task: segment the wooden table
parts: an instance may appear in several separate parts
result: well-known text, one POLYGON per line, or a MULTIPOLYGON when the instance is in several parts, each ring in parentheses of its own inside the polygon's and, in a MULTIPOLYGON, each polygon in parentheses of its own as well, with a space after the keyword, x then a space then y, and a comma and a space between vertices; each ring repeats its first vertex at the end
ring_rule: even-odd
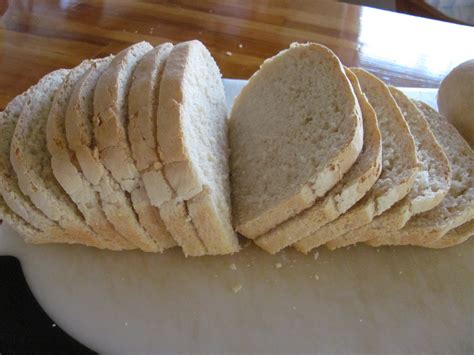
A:
POLYGON ((373 72, 391 84, 401 86, 436 87, 449 70, 461 62, 474 57, 474 28, 330 1, 314 0, 258 0, 219 0, 141 1, 136 0, 82 1, 64 1, 0 0, 0 110, 11 99, 34 83, 43 75, 57 68, 74 66, 85 58, 98 57, 116 52, 132 43, 145 40, 155 44, 166 41, 181 41, 198 38, 209 47, 221 68, 225 78, 248 78, 258 67, 262 61, 295 41, 315 41, 328 46, 339 55, 343 63, 350 66, 361 66, 373 72))

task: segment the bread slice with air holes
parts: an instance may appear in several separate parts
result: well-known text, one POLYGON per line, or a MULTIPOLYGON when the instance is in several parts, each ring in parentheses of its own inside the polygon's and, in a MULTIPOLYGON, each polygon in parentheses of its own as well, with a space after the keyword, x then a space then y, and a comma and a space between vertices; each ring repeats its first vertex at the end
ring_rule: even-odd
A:
MULTIPOLYGON (((3 209, 6 215, 15 214, 27 224, 31 225, 32 231, 40 231, 45 242, 61 242, 65 243, 74 241, 74 236, 69 236, 66 231, 55 222, 46 217, 44 213, 40 211, 20 189, 16 175, 10 161, 10 147, 14 131, 23 106, 28 101, 31 91, 36 89, 35 85, 27 91, 14 98, 6 107, 4 111, 0 113, 0 192, 6 205, 3 209)), ((29 236, 26 240, 29 242, 35 242, 29 236)), ((37 85, 42 85, 41 79, 37 85)), ((9 217, 4 217, 8 221, 9 217)), ((10 219, 14 220, 15 216, 10 219)), ((28 233, 21 233, 25 235, 28 233)))
POLYGON ((423 115, 409 98, 396 88, 390 87, 390 91, 402 112, 414 138, 417 150, 417 156, 422 166, 416 176, 415 182, 409 194, 390 209, 376 218, 369 224, 352 232, 353 237, 360 241, 368 240, 367 244, 374 246, 384 245, 385 231, 390 230, 399 230, 406 224, 411 217, 436 207, 446 195, 449 189, 451 180, 451 171, 447 157, 431 131, 423 115))
POLYGON ((46 126, 46 138, 48 150, 51 155, 51 165, 53 173, 59 183, 79 209, 84 217, 88 225, 95 231, 102 242, 107 249, 115 250, 134 249, 134 245, 129 242, 115 230, 113 226, 107 219, 102 209, 99 194, 93 187, 90 182, 86 179, 78 168, 78 164, 73 152, 71 152, 68 146, 65 130, 65 117, 68 103, 77 82, 84 75, 86 71, 90 69, 94 62, 90 60, 86 60, 73 69, 71 69, 63 82, 55 94, 49 114, 46 126))
POLYGON ((140 222, 147 234, 149 239, 161 250, 175 244, 170 244, 172 238, 168 232, 158 210, 152 206, 145 191, 144 185, 133 159, 127 133, 128 117, 128 97, 135 69, 140 61, 152 48, 148 42, 141 42, 128 47, 117 54, 108 67, 102 74, 97 83, 94 94, 94 134, 99 152, 100 160, 124 190, 131 194, 132 205, 138 216, 140 222))
POLYGON ((449 231, 440 239, 432 243, 424 245, 425 247, 439 249, 450 247, 461 244, 468 240, 472 236, 474 235, 474 220, 472 220, 456 228, 449 231))
POLYGON ((147 52, 138 63, 134 71, 128 98, 128 107, 129 111, 128 122, 128 135, 133 158, 141 177, 140 186, 132 192, 133 205, 141 217, 142 224, 148 226, 147 230, 153 227, 157 228, 162 227, 153 234, 156 238, 160 238, 164 249, 177 245, 173 238, 166 230, 162 230, 167 221, 163 220, 158 208, 159 204, 152 204, 155 197, 156 181, 164 180, 156 142, 157 111, 158 107, 160 82, 166 61, 173 47, 172 43, 164 43, 147 52), (152 218, 145 224, 144 217, 148 215, 152 218))
POLYGON ((238 239, 232 227, 228 162, 227 126, 228 122, 223 85, 219 69, 208 50, 201 42, 194 40, 176 45, 170 54, 166 64, 160 86, 157 122, 157 133, 160 157, 164 165, 165 180, 171 186, 173 193, 171 199, 160 205, 161 211, 166 210, 169 217, 174 216, 171 210, 180 208, 184 205, 189 215, 179 223, 188 222, 198 233, 174 236, 187 255, 198 255, 204 252, 209 255, 235 253, 239 250, 238 239), (204 249, 200 248, 200 241, 204 249))
POLYGON ((93 133, 93 123, 92 125, 94 91, 99 78, 112 61, 112 56, 96 61, 77 83, 69 100, 65 121, 66 135, 69 147, 74 152, 79 164, 80 169, 85 177, 99 193, 102 207, 107 218, 126 239, 142 250, 153 252, 160 250, 159 246, 150 238, 139 222, 130 199, 113 178, 110 173, 101 163, 93 133))
POLYGON ((304 252, 324 243, 323 240, 309 238, 300 243, 299 240, 303 239, 319 228, 335 219, 346 211, 366 194, 379 177, 382 165, 382 158, 381 137, 377 122, 376 114, 361 91, 357 78, 349 69, 345 68, 346 74, 350 80, 361 109, 363 119, 364 139, 363 148, 355 163, 334 188, 327 193, 324 198, 317 201, 314 205, 279 225, 262 236, 258 237, 255 242, 266 251, 273 254, 294 243, 297 249, 304 252))
POLYGON ((470 146, 453 126, 430 106, 420 101, 413 101, 423 114, 439 144, 443 149, 449 161, 452 173, 450 190, 438 206, 429 211, 413 217, 401 230, 386 233, 385 244, 396 245, 416 245, 423 246, 432 244, 439 240, 450 231, 473 219, 474 215, 474 155, 470 146))
POLYGON ((28 97, 23 107, 14 131, 11 144, 10 159, 18 180, 20 188, 25 195, 29 196, 34 205, 38 208, 50 219, 56 222, 70 233, 70 241, 90 246, 102 248, 103 246, 96 234, 88 227, 79 211, 58 183, 53 175, 50 163, 51 158, 46 146, 46 136, 45 131, 47 119, 54 95, 62 83, 68 72, 67 70, 58 70, 44 77, 33 89, 28 92, 28 97))
POLYGON ((316 199, 321 197, 335 185, 356 161, 363 144, 363 132, 360 108, 349 81, 339 60, 328 48, 317 44, 292 44, 290 48, 265 61, 258 71, 253 75, 234 102, 230 122, 231 173, 234 217, 234 223, 236 230, 248 238, 254 239, 313 205, 316 199))
POLYGON ((352 70, 358 78, 362 89, 376 113, 382 137, 382 154, 383 164, 381 176, 366 196, 357 204, 342 216, 318 230, 315 234, 319 234, 321 238, 329 239, 327 246, 332 249, 353 244, 358 241, 349 232, 371 222, 373 218, 383 213, 408 194, 415 180, 416 174, 419 169, 419 164, 416 154, 415 144, 406 122, 387 86, 375 76, 359 68, 353 68, 352 70))

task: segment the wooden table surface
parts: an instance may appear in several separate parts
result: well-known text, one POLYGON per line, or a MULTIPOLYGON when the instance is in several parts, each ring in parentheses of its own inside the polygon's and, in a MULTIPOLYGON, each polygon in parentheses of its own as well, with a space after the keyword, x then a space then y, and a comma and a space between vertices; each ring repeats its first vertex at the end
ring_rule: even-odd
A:
POLYGON ((295 41, 313 41, 321 43, 335 51, 345 65, 365 67, 393 85, 419 87, 436 87, 447 72, 457 64, 474 57, 474 28, 330 1, 314 0, 228 0, 224 1, 214 0, 147 1, 129 0, 90 1, 64 0, 60 1, 0 0, 0 110, 15 96, 27 88, 48 72, 61 67, 72 67, 84 59, 103 56, 116 52, 132 43, 144 40, 157 44, 166 41, 200 40, 208 46, 220 66, 225 78, 248 78, 264 60, 295 41))

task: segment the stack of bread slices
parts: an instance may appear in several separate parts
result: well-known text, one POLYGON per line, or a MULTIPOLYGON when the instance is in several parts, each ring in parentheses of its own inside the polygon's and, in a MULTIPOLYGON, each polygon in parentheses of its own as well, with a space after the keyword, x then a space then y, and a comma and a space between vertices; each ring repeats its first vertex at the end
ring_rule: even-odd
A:
POLYGON ((104 249, 158 252, 177 246, 188 256, 217 255, 239 252, 239 243, 235 230, 272 254, 291 246, 305 253, 324 244, 331 249, 362 242, 375 246, 407 244, 438 248, 459 244, 474 234, 474 213, 473 152, 456 130, 434 110, 421 102, 413 102, 401 92, 361 69, 344 68, 336 56, 327 48, 316 44, 296 44, 265 62, 249 81, 236 100, 229 120, 220 71, 208 50, 197 40, 174 45, 166 43, 153 47, 147 42, 135 44, 110 57, 84 61, 74 68, 54 71, 11 101, 0 115, 0 217, 20 233, 27 242, 80 244, 104 249))

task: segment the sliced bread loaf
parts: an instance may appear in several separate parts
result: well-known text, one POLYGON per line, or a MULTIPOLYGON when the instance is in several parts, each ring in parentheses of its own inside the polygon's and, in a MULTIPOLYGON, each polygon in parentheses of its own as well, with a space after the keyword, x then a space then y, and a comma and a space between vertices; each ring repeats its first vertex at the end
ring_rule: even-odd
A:
POLYGON ((356 94, 361 110, 363 119, 364 139, 363 148, 356 162, 333 189, 328 192, 323 199, 318 200, 314 205, 279 225, 255 240, 256 244, 268 252, 273 254, 294 243, 296 248, 302 252, 306 252, 317 246, 326 242, 317 238, 305 238, 312 233, 344 213, 366 194, 379 177, 382 165, 382 156, 381 137, 377 122, 376 115, 360 88, 357 78, 350 70, 346 68, 346 73, 356 94))
POLYGON ((369 193, 357 204, 345 214, 336 220, 326 225, 316 232, 323 239, 330 240, 326 245, 331 249, 346 246, 357 242, 350 232, 372 221, 374 217, 383 213, 408 194, 414 182, 419 165, 416 155, 415 143, 403 116, 399 109, 388 88, 383 82, 373 75, 359 68, 354 68, 353 71, 359 79, 362 89, 376 113, 382 137, 382 152, 383 166, 381 175, 369 193))
MULTIPOLYGON (((162 74, 166 61, 173 47, 172 43, 165 43, 147 52, 138 63, 133 73, 133 77, 128 97, 128 107, 129 111, 128 122, 128 135, 133 158, 140 175, 139 187, 132 191, 132 203, 140 218, 140 221, 147 231, 156 239, 160 239, 160 243, 165 249, 177 244, 165 227, 167 220, 163 221, 158 209, 151 202, 155 195, 156 186, 161 186, 155 182, 165 180, 161 169, 162 165, 158 156, 156 123, 159 97, 159 91, 162 74)), ((166 185, 168 191, 172 190, 166 185)))
POLYGON ((185 240, 182 236, 173 235, 188 255, 199 255, 200 251, 184 244, 189 240, 198 247, 201 240, 207 254, 225 254, 239 251, 238 239, 232 227, 228 162, 227 123, 227 113, 223 85, 220 72, 212 56, 203 44, 198 41, 182 42, 175 46, 169 56, 161 79, 157 120, 157 134, 160 156, 164 166, 165 178, 163 182, 168 182, 173 191, 173 198, 159 208, 179 208, 184 199, 193 226, 197 232, 195 236, 189 235, 185 240))
POLYGON ((134 210, 130 199, 101 163, 93 133, 93 106, 94 92, 97 82, 102 74, 108 67, 113 58, 109 57, 101 60, 95 61, 89 71, 85 73, 77 83, 69 100, 65 121, 66 134, 70 149, 74 151, 78 160, 81 170, 84 175, 99 193, 102 207, 107 218, 122 235, 134 245, 145 251, 160 251, 160 246, 155 243, 141 225, 134 210))
MULTIPOLYGON (((68 236, 65 230, 56 223, 46 217, 31 201, 20 189, 17 178, 10 161, 10 146, 15 127, 23 107, 27 101, 31 91, 37 86, 34 86, 26 92, 14 98, 0 114, 0 191, 4 202, 8 207, 4 208, 6 214, 14 213, 27 224, 31 225, 33 230, 42 232, 42 235, 46 237, 45 242, 67 242, 75 238, 68 236)), ((34 240, 28 238, 29 242, 34 240)), ((9 217, 4 217, 8 221, 9 217)), ((14 220, 15 216, 10 219, 14 220)), ((38 83, 41 85, 42 81, 38 83)))
POLYGON ((432 108, 424 103, 418 101, 414 102, 423 114, 437 140, 443 149, 449 161, 452 173, 450 190, 439 205, 431 210, 414 217, 400 230, 385 233, 385 244, 398 245, 418 245, 422 246, 432 244, 443 237, 447 232, 473 219, 474 215, 474 154, 469 145, 452 125, 432 108))
POLYGON ((102 209, 98 192, 95 191, 92 185, 82 174, 78 168, 78 164, 73 152, 70 151, 68 147, 65 129, 65 117, 68 103, 77 82, 85 72, 91 68, 93 61, 87 60, 76 67, 70 70, 68 74, 58 90, 56 91, 48 117, 46 128, 46 134, 47 146, 51 156, 51 165, 54 175, 59 183, 79 209, 84 217, 87 223, 97 234, 106 248, 113 250, 134 249, 133 245, 121 236, 107 219, 102 209))
POLYGON ((430 210, 439 204, 446 195, 450 187, 451 171, 447 158, 430 129, 423 115, 409 98, 396 88, 390 87, 391 92, 402 112, 414 138, 417 150, 417 156, 421 165, 410 193, 393 207, 373 220, 370 224, 350 233, 359 241, 370 240, 366 243, 373 246, 382 246, 385 238, 384 231, 401 229, 412 216, 430 210))
POLYGON ((456 228, 451 230, 445 234, 442 238, 432 243, 426 244, 423 246, 430 248, 434 248, 438 249, 445 248, 453 246, 458 245, 466 241, 472 236, 474 235, 474 219, 456 228))
POLYGON ((59 88, 68 72, 67 70, 58 70, 46 76, 32 89, 28 92, 28 96, 20 115, 12 138, 10 154, 10 159, 18 180, 20 188, 24 194, 28 196, 34 204, 39 209, 50 219, 57 222, 73 236, 70 242, 77 242, 88 246, 103 247, 99 239, 87 225, 77 208, 55 179, 50 163, 51 158, 46 146, 46 136, 45 132, 47 119, 55 92, 59 88))
POLYGON ((328 48, 315 44, 293 44, 290 48, 265 61, 258 71, 253 75, 234 102, 230 123, 231 170, 234 219, 234 224, 238 232, 249 238, 255 238, 267 232, 289 218, 312 206, 317 198, 321 197, 337 183, 357 159, 363 144, 362 120, 359 105, 339 59, 328 48))

